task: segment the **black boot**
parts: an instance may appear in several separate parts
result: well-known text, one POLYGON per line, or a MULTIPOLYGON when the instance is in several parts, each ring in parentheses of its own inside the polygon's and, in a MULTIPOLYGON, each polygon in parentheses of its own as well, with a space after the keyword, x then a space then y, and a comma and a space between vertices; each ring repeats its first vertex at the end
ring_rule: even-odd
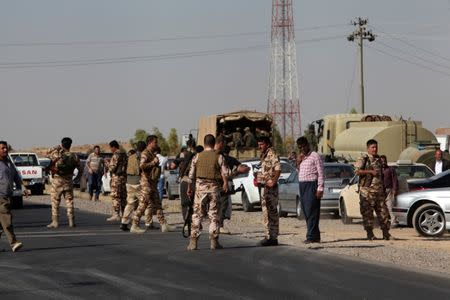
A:
POLYGON ((128 231, 131 229, 129 229, 127 224, 123 224, 123 222, 120 227, 121 230, 124 231, 128 231))
POLYGON ((372 229, 366 229, 367 233, 367 240, 372 241, 372 240, 376 240, 376 237, 375 237, 372 229))
POLYGON ((386 240, 390 240, 392 236, 390 234, 388 229, 383 229, 383 239, 386 240))
POLYGON ((259 242, 259 245, 262 246, 277 246, 278 244, 278 240, 276 239, 269 238, 271 239, 269 239, 265 238, 259 242))

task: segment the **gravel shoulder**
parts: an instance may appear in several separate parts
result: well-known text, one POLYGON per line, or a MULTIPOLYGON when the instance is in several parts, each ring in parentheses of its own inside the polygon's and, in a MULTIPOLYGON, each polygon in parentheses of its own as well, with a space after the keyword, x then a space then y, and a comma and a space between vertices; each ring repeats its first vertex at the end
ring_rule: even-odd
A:
MULTIPOLYGON (((280 231, 279 242, 285 244, 309 250, 354 257, 367 261, 376 261, 399 266, 440 273, 447 276, 450 274, 450 233, 438 238, 425 238, 418 235, 413 228, 400 227, 391 229, 391 233, 395 239, 390 241, 379 240, 371 241, 365 240, 365 232, 360 222, 348 225, 342 224, 340 220, 335 218, 331 215, 322 214, 320 225, 322 240, 321 244, 303 245, 306 232, 306 222, 293 217, 280 218, 280 231)), ((234 207, 231 220, 225 222, 225 227, 230 230, 232 235, 256 240, 260 240, 264 235, 261 211, 243 212, 240 207, 234 207)), ((87 194, 76 192, 75 208, 78 209, 107 215, 113 213, 109 197, 101 196, 99 201, 95 202, 87 200, 87 194)), ((180 213, 181 209, 179 200, 171 200, 163 199, 163 206, 167 220, 171 224, 181 228, 183 221, 180 213)), ((34 196, 26 200, 33 203, 50 204, 50 198, 48 194, 43 196, 34 196)), ((381 231, 377 227, 374 231, 377 237, 381 237, 381 231)), ((64 200, 61 205, 65 206, 64 200)))

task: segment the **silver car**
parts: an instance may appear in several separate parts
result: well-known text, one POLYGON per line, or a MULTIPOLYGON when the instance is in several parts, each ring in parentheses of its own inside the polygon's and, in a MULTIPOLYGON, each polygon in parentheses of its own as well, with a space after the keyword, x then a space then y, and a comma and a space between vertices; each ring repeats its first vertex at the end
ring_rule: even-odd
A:
MULTIPOLYGON (((348 180, 354 176, 354 169, 352 165, 341 163, 324 163, 324 194, 321 203, 321 211, 330 212, 334 212, 337 216, 339 212, 339 197, 342 187, 342 183, 344 179, 348 179, 348 180)), ((298 174, 297 170, 291 173, 291 174, 287 180, 279 179, 279 195, 278 212, 281 217, 285 217, 288 213, 292 213, 296 214, 298 218, 302 218, 303 214, 301 208, 299 192, 298 174)))
POLYGON ((415 229, 420 235, 428 237, 434 237, 441 236, 445 231, 450 230, 450 188, 440 188, 436 189, 418 190, 413 192, 405 193, 397 196, 396 202, 394 202, 393 212, 398 219, 400 224, 415 228, 415 229))

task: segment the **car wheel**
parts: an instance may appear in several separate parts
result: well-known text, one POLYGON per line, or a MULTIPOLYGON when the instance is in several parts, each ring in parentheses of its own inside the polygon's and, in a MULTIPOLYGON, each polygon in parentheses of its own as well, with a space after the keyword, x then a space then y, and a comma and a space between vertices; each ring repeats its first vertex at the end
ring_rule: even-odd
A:
POLYGON ((246 212, 250 212, 254 210, 254 209, 253 205, 249 202, 248 196, 244 190, 241 197, 242 199, 243 210, 246 212))
POLYGON ((23 197, 13 197, 12 199, 11 208, 14 209, 19 209, 23 208, 23 197))
POLYGON ((341 198, 340 202, 341 220, 343 224, 351 224, 353 223, 353 219, 348 217, 346 209, 344 200, 342 199, 341 198))
POLYGON ((296 214, 298 219, 301 220, 305 218, 303 211, 302 211, 300 199, 297 198, 296 210, 296 214))
POLYGON ((445 217, 440 207, 434 204, 429 203, 421 206, 414 212, 413 219, 413 226, 418 233, 423 236, 428 237, 435 237, 440 236, 444 233, 446 224, 445 217))
POLYGON ((277 209, 279 217, 287 217, 288 213, 283 211, 282 210, 281 204, 278 201, 277 208, 277 209))

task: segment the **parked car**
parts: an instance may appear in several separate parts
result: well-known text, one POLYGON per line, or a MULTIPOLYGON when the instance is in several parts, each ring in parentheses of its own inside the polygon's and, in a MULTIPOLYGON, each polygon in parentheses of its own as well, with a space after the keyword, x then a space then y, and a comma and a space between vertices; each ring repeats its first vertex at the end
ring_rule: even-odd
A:
POLYGON ((450 188, 445 188, 418 190, 400 195, 399 195, 394 203, 393 208, 394 213, 398 219, 399 223, 410 227, 414 227, 419 234, 426 237, 436 237, 442 235, 445 231, 450 230, 450 213, 449 209, 450 205, 450 188))
POLYGON ((450 170, 448 170, 441 173, 427 178, 421 179, 417 179, 409 180, 408 182, 409 190, 412 191, 417 190, 432 189, 437 188, 450 187, 450 170))
POLYGON ((34 153, 10 153, 9 155, 10 159, 14 164, 18 172, 21 176, 25 187, 30 190, 33 194, 42 195, 44 191, 45 187, 45 182, 43 168, 39 163, 38 156, 34 153))
MULTIPOLYGON (((324 194, 321 203, 321 211, 328 212, 333 212, 337 215, 339 211, 339 197, 341 190, 342 179, 351 179, 354 175, 354 169, 352 165, 341 163, 324 163, 324 194)), ((303 214, 301 208, 299 190, 298 172, 295 169, 286 180, 280 179, 279 182, 279 193, 278 212, 281 217, 286 217, 288 213, 294 213, 299 218, 303 218, 303 214)))
MULTIPOLYGON (((358 186, 359 178, 356 174, 352 179, 343 180, 343 186, 339 199, 339 214, 343 223, 348 224, 352 223, 354 219, 361 219, 362 217, 360 212, 358 186)), ((433 171, 425 164, 413 163, 409 161, 399 161, 395 163, 387 163, 395 169, 399 182, 399 194, 409 192, 408 183, 411 179, 418 178, 426 178, 434 175, 433 171)))
MULTIPOLYGON (((238 189, 242 184, 243 188, 243 191, 234 194, 230 196, 233 204, 242 205, 244 211, 248 212, 253 210, 255 205, 261 205, 260 195, 261 189, 257 185, 256 179, 253 173, 258 171, 260 167, 260 160, 252 159, 253 160, 242 161, 242 163, 250 167, 250 170, 248 174, 242 174, 237 176, 233 178, 232 182, 234 189, 238 189)), ((290 163, 285 160, 281 160, 281 172, 280 179, 287 179, 295 169, 290 163)))

